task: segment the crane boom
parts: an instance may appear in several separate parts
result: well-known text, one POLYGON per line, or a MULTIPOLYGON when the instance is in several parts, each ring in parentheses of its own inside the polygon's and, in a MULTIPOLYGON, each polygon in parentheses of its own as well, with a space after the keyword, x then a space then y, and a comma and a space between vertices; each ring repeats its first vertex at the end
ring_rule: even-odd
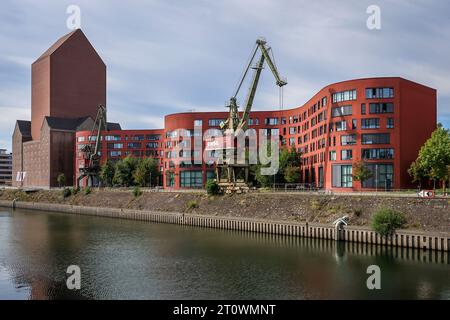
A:
POLYGON ((257 43, 261 49, 262 52, 272 72, 275 77, 276 81, 276 84, 280 87, 281 87, 287 84, 287 82, 281 79, 281 78, 275 65, 270 57, 269 53, 267 52, 270 50, 265 47, 266 41, 262 39, 257 39, 257 43))

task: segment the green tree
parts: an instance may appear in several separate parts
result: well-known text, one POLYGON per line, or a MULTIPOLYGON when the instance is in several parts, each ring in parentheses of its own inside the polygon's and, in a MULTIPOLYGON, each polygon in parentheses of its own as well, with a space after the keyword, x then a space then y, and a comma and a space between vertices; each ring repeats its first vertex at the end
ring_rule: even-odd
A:
POLYGON ((66 178, 64 173, 60 173, 59 175, 58 173, 57 180, 58 184, 60 188, 63 187, 65 187, 66 182, 66 178))
POLYGON ((301 176, 301 174, 300 167, 296 166, 291 166, 290 164, 284 171, 284 178, 287 183, 298 183, 301 176))
POLYGON ((412 177, 412 182, 417 183, 418 183, 420 189, 421 187, 422 182, 426 177, 426 171, 419 158, 417 160, 413 162, 408 170, 409 175, 412 177))
POLYGON ((115 167, 111 160, 108 160, 102 165, 100 173, 100 177, 103 182, 106 186, 110 186, 113 184, 113 180, 115 173, 115 167))
POLYGON ((442 125, 438 125, 438 128, 433 132, 431 136, 420 149, 418 157, 410 173, 414 179, 420 178, 422 175, 434 181, 441 181, 443 190, 445 193, 446 181, 449 177, 450 174, 448 168, 450 164, 450 132, 442 127, 442 125))
POLYGON ((159 169, 159 164, 155 159, 151 158, 143 158, 139 160, 135 170, 133 174, 134 183, 139 186, 144 187, 149 186, 156 185, 156 181, 160 174, 159 169))
MULTIPOLYGON (((301 153, 296 150, 294 146, 290 148, 281 148, 279 155, 279 169, 275 176, 273 175, 261 175, 261 168, 268 167, 258 164, 256 168, 256 179, 260 186, 267 187, 273 184, 274 180, 278 183, 291 182, 289 181, 296 182, 300 179, 301 153), (287 176, 286 171, 289 171, 287 176), (289 180, 285 178, 288 176, 289 180)), ((270 155, 269 144, 268 146, 269 153, 270 155)))
POLYGON ((133 176, 135 170, 136 170, 138 163, 138 159, 130 156, 123 159, 116 162, 115 168, 115 172, 113 180, 113 183, 121 186, 128 187, 134 185, 134 181, 133 176))
POLYGON ((364 161, 358 161, 353 164, 353 180, 358 181, 362 183, 367 180, 374 176, 371 170, 369 169, 364 161))
POLYGON ((371 223, 373 230, 382 236, 388 236, 394 233, 397 228, 403 227, 406 222, 404 215, 400 212, 387 208, 379 208, 375 213, 372 218, 372 223, 371 223))

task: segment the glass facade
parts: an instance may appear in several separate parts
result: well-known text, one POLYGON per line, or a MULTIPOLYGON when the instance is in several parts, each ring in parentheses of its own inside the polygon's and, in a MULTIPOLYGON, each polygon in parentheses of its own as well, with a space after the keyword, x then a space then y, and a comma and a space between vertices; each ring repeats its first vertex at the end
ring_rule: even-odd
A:
POLYGON ((372 134, 362 134, 361 138, 362 140, 362 144, 390 144, 390 134, 388 133, 376 133, 372 134))
POLYGON ((366 99, 386 98, 393 98, 394 96, 394 92, 393 88, 367 88, 366 91, 366 99))
POLYGON ((363 181, 362 186, 364 188, 374 188, 387 189, 391 189, 393 185, 393 164, 366 164, 367 168, 372 172, 373 176, 369 179, 363 181))
POLYGON ((356 90, 346 90, 348 91, 344 91, 335 93, 332 95, 332 99, 333 103, 337 103, 339 102, 355 100, 357 99, 357 95, 356 90))
POLYGON ((202 188, 203 186, 203 176, 202 171, 181 171, 180 174, 180 187, 185 188, 202 188))
POLYGON ((332 185, 333 187, 342 188, 348 188, 352 187, 353 176, 352 175, 352 166, 350 165, 333 165, 332 168, 332 185))
POLYGON ((350 105, 346 106, 336 107, 332 108, 332 117, 339 117, 348 115, 352 115, 352 107, 353 106, 350 105))

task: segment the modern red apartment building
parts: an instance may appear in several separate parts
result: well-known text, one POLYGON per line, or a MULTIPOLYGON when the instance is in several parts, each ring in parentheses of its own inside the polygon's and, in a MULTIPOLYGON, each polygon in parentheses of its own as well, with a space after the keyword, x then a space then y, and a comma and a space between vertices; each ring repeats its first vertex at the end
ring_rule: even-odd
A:
MULTIPOLYGON (((415 160, 421 146, 431 135, 436 126, 436 90, 399 77, 360 79, 340 82, 325 87, 306 103, 294 109, 271 111, 255 111, 251 113, 250 128, 254 128, 260 134, 280 136, 280 147, 297 148, 302 154, 302 176, 299 182, 314 184, 319 187, 340 191, 386 189, 398 189, 414 187, 407 172, 411 162, 415 160), (361 183, 353 180, 353 164, 361 160, 373 173, 373 177, 361 183)), ((115 145, 109 140, 112 133, 105 133, 107 138, 103 140, 104 159, 122 157, 129 155, 158 157, 164 177, 164 187, 177 189, 182 188, 202 188, 208 178, 214 178, 214 167, 204 161, 200 164, 185 164, 175 160, 179 156, 175 150, 180 139, 176 133, 180 128, 191 132, 192 146, 194 145, 194 127, 201 125, 203 132, 212 128, 218 129, 221 122, 227 118, 228 112, 194 112, 166 115, 165 120, 165 128, 158 131, 121 131, 113 132, 117 141, 115 145), (146 137, 156 133, 159 139, 152 144, 146 137)), ((83 144, 90 132, 77 132, 78 148, 83 144)), ((206 142, 203 142, 201 155, 204 151, 206 142)))

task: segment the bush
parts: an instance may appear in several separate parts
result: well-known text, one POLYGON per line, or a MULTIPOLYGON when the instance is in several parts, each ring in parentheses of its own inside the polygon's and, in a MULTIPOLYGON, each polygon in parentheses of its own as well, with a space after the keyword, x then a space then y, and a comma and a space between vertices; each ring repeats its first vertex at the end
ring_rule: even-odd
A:
POLYGON ((79 189, 74 187, 73 186, 70 190, 72 195, 76 195, 79 191, 79 189))
POLYGON ((62 194, 63 192, 63 197, 66 198, 70 196, 72 195, 70 194, 72 194, 70 189, 68 188, 64 188, 62 194))
POLYGON ((206 183, 206 190, 209 195, 216 195, 220 194, 220 188, 218 184, 215 180, 208 180, 206 183))
POLYGON ((86 186, 84 190, 85 195, 89 195, 91 193, 91 189, 90 186, 86 186))
POLYGON ((406 222, 404 215, 400 212, 387 208, 382 208, 377 210, 373 216, 372 221, 372 226, 373 230, 382 236, 388 236, 393 234, 397 228, 401 228, 406 222))
POLYGON ((190 209, 191 210, 199 207, 199 205, 197 201, 195 200, 191 200, 187 202, 187 209, 190 209))
POLYGON ((134 197, 138 197, 142 195, 142 193, 141 189, 137 186, 133 189, 133 193, 134 197))

